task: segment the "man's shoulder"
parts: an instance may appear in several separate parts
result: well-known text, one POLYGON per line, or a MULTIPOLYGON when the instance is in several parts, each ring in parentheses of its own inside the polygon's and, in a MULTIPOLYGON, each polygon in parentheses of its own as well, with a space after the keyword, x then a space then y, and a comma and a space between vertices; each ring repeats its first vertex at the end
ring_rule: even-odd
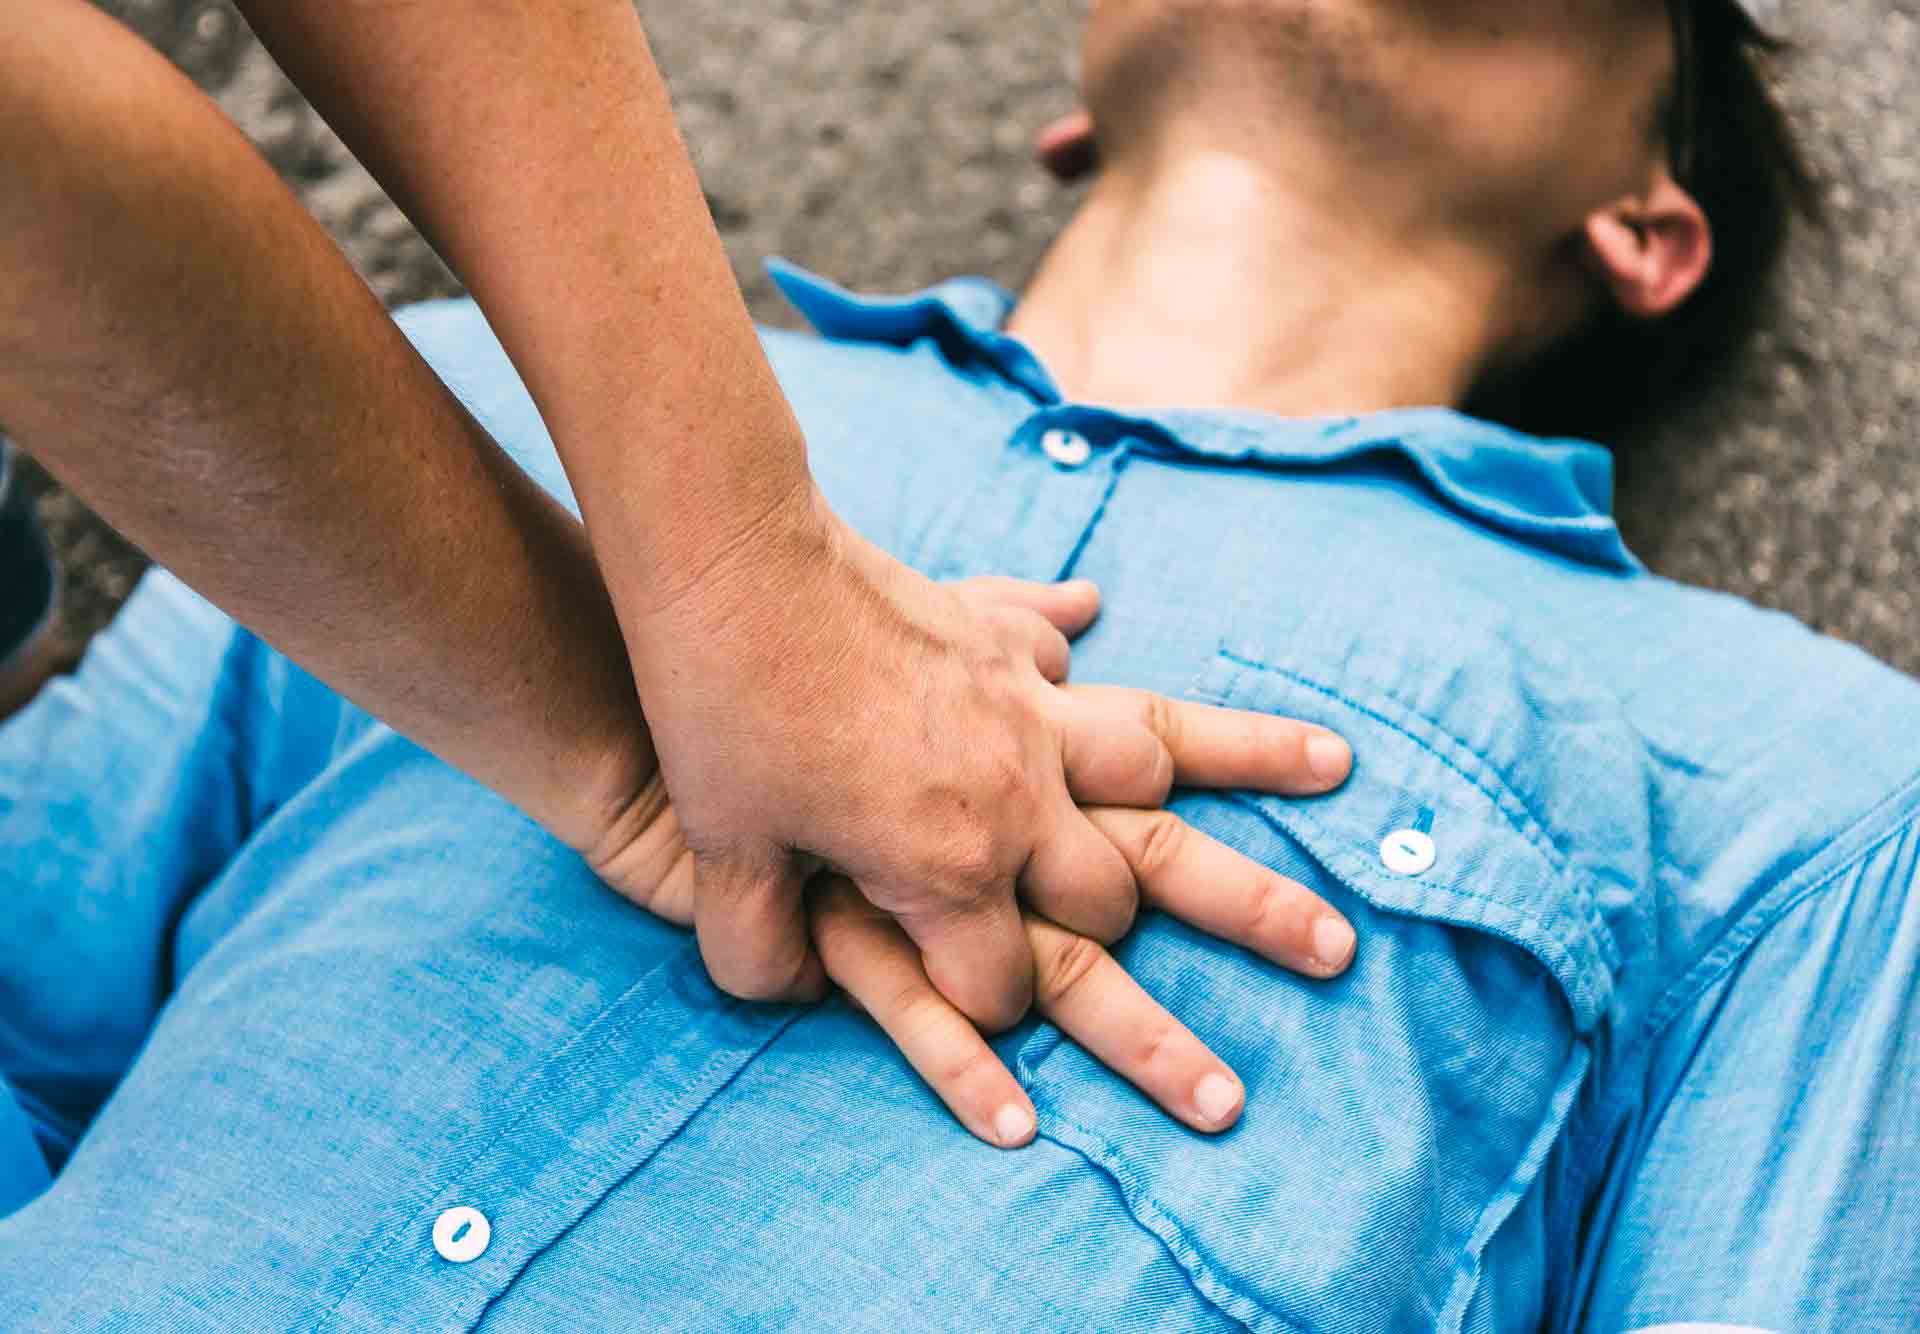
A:
POLYGON ((1760 767, 1769 755, 1776 763, 1800 764, 1816 753, 1841 762, 1856 784, 1872 789, 1911 775, 1920 763, 1912 738, 1920 729, 1920 683, 1857 647, 1818 632, 1787 613, 1765 608, 1736 596, 1650 576, 1634 581, 1633 614, 1619 625, 1614 658, 1637 663, 1628 695, 1634 714, 1684 750, 1703 756, 1735 754, 1760 767))
POLYGON ((1872 834, 1905 825, 1920 813, 1920 682, 1847 643, 1818 632, 1791 616, 1729 595, 1650 579, 1644 596, 1651 624, 1666 632, 1631 700, 1631 715, 1642 734, 1649 758, 1664 771, 1689 775, 1688 786, 1711 809, 1719 831, 1730 842, 1750 842, 1761 829, 1779 831, 1783 863, 1803 861, 1859 832, 1872 834))
MULTIPOLYGON (((1898 816, 1884 805, 1920 778, 1920 682, 1787 614, 1726 593, 1683 584, 1648 572, 1616 577, 1583 570, 1504 588, 1483 607, 1464 595, 1453 605, 1457 634, 1482 636, 1455 673, 1509 682, 1531 744, 1580 756, 1581 740, 1608 733, 1633 760, 1632 789, 1648 794, 1655 842, 1691 843, 1699 856, 1710 846, 1770 829, 1781 838, 1783 857, 1834 838, 1864 818, 1898 816)), ((1562 798, 1594 790, 1575 762, 1558 771, 1562 798)), ((1655 857, 1672 859, 1673 847, 1661 847, 1655 857)))
MULTIPOLYGON (((1735 924, 1757 922, 1829 865, 1920 818, 1920 683, 1783 615, 1645 574, 1618 576, 1567 567, 1531 582, 1504 565, 1470 580, 1441 552, 1425 567, 1372 577, 1273 580, 1212 614, 1218 645, 1190 693, 1214 703, 1306 719, 1341 732, 1355 747, 1355 775, 1343 791, 1304 805, 1257 797, 1248 802, 1374 903, 1519 942, 1556 976, 1581 1024, 1648 1014, 1666 986, 1692 968, 1735 924), (1393 841, 1404 835, 1428 858, 1399 866, 1393 841)), ((1121 679, 1157 648, 1111 646, 1097 665, 1102 676, 1121 679)), ((1194 611, 1169 605, 1135 642, 1163 644, 1194 611)))

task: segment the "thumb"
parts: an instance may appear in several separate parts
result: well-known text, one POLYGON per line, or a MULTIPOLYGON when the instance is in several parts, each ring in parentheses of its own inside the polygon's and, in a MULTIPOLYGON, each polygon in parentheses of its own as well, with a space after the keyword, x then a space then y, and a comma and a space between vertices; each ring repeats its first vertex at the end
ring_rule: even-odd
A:
POLYGON ((827 977, 809 937, 804 896, 804 876, 795 858, 783 850, 769 846, 755 853, 696 857, 694 863, 694 922, 702 956, 716 987, 744 1000, 792 1003, 817 1001, 827 994, 827 977))

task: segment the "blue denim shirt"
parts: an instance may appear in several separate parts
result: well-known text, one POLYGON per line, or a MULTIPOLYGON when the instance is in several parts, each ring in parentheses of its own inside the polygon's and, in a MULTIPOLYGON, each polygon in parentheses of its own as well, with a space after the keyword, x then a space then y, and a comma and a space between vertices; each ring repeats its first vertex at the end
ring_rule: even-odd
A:
MULTIPOLYGON (((1107 610, 1075 649, 1075 675, 1322 722, 1354 743, 1353 780, 1323 799, 1183 792, 1174 804, 1190 823, 1316 889, 1356 921, 1361 946, 1346 978, 1311 983, 1165 919, 1148 919, 1118 953, 1128 969, 1244 1076, 1248 1114, 1218 1139, 1186 1132, 1049 1027, 1030 1023, 1000 1042, 1040 1108, 1041 1142, 1001 1155, 961 1134, 872 1027, 839 1004, 802 1013, 737 1005, 712 991, 686 938, 630 911, 513 812, 345 705, 175 588, 149 589, 123 633, 219 647, 177 692, 199 721, 163 780, 85 771, 74 786, 176 788, 203 772, 243 796, 165 819, 142 845, 158 958, 119 964, 173 999, 122 1023, 7 1013, 7 998, 54 993, 67 962, 56 942, 0 981, 0 1052, 56 1162, 143 1041, 146 1053, 41 1200, 0 1227, 0 1314, 9 1282, 164 1214, 178 1246, 116 1245, 110 1281, 16 1308, 50 1327, 113 1311, 310 1328, 606 1326, 912 1328, 1615 1329, 1688 1319, 1798 1328, 1903 1328, 1920 1301, 1912 1257, 1887 1260, 1886 1236, 1919 1205, 1916 1058, 1903 1049, 1920 927, 1910 903, 1920 856, 1920 688, 1864 655, 1748 605, 1650 576, 1624 546, 1610 513, 1610 458, 1592 444, 1532 439, 1441 409, 1303 422, 1229 410, 1110 411, 1066 401, 1029 349, 1001 332, 1010 297, 968 278, 904 299, 864 299, 783 266, 775 276, 821 336, 765 336, 829 501, 860 530, 932 576, 1092 577, 1107 610), (428 1242, 435 1218, 455 1204, 486 1212, 493 1238, 479 1261, 451 1265, 428 1242), (58 1068, 52 1033, 119 1033, 89 1079, 58 1068)), ((473 306, 450 302, 405 312, 407 334, 519 462, 559 496, 568 491, 537 412, 473 306)), ((0 757, 0 847, 37 840, 85 863, 72 810, 23 828, 34 792, 0 757)), ((22 723, 44 747, 92 724, 58 699, 22 723)))

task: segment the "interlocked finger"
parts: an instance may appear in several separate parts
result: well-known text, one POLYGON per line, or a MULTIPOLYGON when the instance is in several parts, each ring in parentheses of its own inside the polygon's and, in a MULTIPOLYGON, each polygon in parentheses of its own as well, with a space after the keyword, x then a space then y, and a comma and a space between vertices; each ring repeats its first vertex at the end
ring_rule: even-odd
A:
POLYGON ((1030 948, 1021 927, 1011 876, 1000 893, 984 897, 971 909, 926 916, 903 915, 897 919, 922 953, 928 977, 943 996, 978 1027, 997 1033, 1017 1023, 1031 1009, 1033 980, 1030 948))
POLYGON ((1122 851, 1075 806, 1063 802, 1061 811, 1033 853, 1020 880, 1020 896, 1030 908, 1064 928, 1109 944, 1124 938, 1134 923, 1140 901, 1134 873, 1122 851))
POLYGON ((1063 732, 1063 763, 1069 789, 1075 801, 1089 805, 1158 807, 1164 804, 1175 782, 1175 765, 1171 751, 1154 732, 1100 699, 1089 700, 1068 689, 1060 703, 1065 724, 1063 732))
POLYGON ((973 1025, 936 990, 928 978, 918 948, 890 917, 870 905, 847 881, 833 877, 816 885, 811 902, 813 939, 830 977, 879 1024, 913 1067, 967 1129, 984 1142, 1014 1149, 1032 1140, 1036 1121, 1030 1099, 973 1025))
MULTIPOLYGON (((1280 795, 1309 796, 1324 794, 1347 781, 1353 756, 1345 740, 1327 729, 1292 719, 1172 699, 1147 691, 1107 686, 1068 687, 1078 707, 1069 716, 1070 741, 1094 730, 1115 731, 1130 724, 1151 734, 1171 757, 1172 783, 1191 787, 1255 789, 1280 795)), ((1160 802, 1081 798, 1111 805, 1156 805, 1160 802)))
MULTIPOLYGON (((919 1074, 969 1131, 987 1143, 1013 1149, 1032 1140, 1036 1123, 1032 1102, 978 1031, 931 985, 915 946, 892 920, 870 906, 849 883, 828 881, 817 886, 812 903, 812 934, 830 977, 880 1025, 919 1074)), ((1241 1082, 1203 1043, 1139 988, 1099 944, 1029 916, 1024 928, 1038 964, 1036 978, 1041 1013, 1187 1126, 1208 1133, 1224 1130, 1236 1120, 1245 1101, 1241 1082)))
POLYGON ((1022 614, 1024 619, 1031 622, 1028 632, 1030 647, 1036 668, 1047 682, 1056 686, 1066 683, 1070 672, 1071 652, 1067 635, 1042 617, 1022 614))
POLYGON ((1076 637, 1098 617, 1100 603, 1098 587, 1089 581, 1079 579, 1056 583, 1041 583, 998 576, 978 576, 948 584, 951 589, 977 601, 1036 613, 1067 635, 1076 637))
POLYGON ((1088 819, 1125 857, 1145 905, 1166 912, 1207 933, 1252 950, 1293 971, 1325 979, 1345 971, 1357 948, 1355 931, 1335 909, 1311 890, 1194 829, 1172 812, 1105 808, 1088 810, 1088 819))
POLYGON ((1190 1030, 1149 996, 1099 944, 1029 916, 1028 929, 1036 961, 1036 1009, 1089 1052, 1150 1097, 1171 1115, 1203 1133, 1223 1130, 1237 1120, 1246 1098, 1240 1081, 1190 1030))

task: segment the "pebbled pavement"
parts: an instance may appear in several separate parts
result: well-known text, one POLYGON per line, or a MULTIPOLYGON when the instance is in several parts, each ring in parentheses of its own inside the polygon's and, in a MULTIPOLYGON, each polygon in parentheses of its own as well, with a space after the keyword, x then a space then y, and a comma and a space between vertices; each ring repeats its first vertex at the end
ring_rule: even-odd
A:
MULTIPOLYGON (((1619 508, 1632 545, 1660 573, 1746 596, 1858 643, 1908 671, 1920 671, 1920 177, 1920 0, 1859 0, 1785 6, 1787 32, 1802 45, 1785 85, 1826 188, 1826 230, 1801 236, 1765 336, 1726 392, 1627 452, 1619 508)), ((884 0, 641 0, 641 10, 674 92, 719 224, 758 317, 792 324, 758 265, 779 252, 859 287, 906 290, 965 269, 1018 285, 1073 202, 1027 161, 1030 132, 1070 105, 1073 40, 1085 0, 966 0, 910 5, 884 0)), ((97 0, 149 38, 202 85, 254 138, 383 298, 394 304, 458 290, 426 246, 284 80, 224 0, 97 0)), ((42 506, 70 564, 69 600, 84 628, 99 624, 126 593, 140 558, 50 484, 42 506)))

